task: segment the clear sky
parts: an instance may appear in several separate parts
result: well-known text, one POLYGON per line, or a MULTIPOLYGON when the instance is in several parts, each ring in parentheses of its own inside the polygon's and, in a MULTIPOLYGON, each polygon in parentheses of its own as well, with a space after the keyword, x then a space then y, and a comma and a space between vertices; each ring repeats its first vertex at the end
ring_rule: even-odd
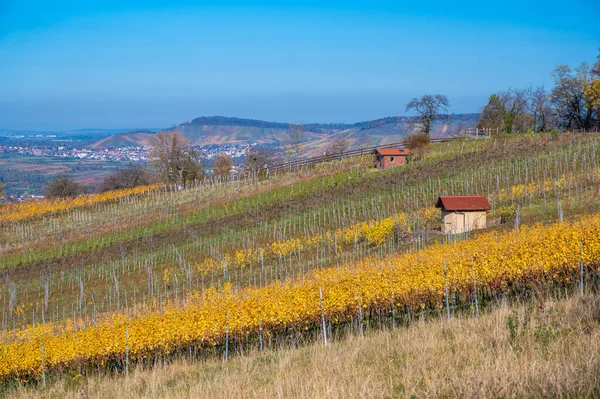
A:
POLYGON ((353 122, 403 114, 406 102, 415 95, 445 93, 452 103, 451 112, 479 112, 491 93, 511 87, 524 87, 530 84, 551 86, 551 72, 558 63, 575 65, 582 61, 594 62, 600 46, 600 0, 544 1, 439 1, 279 1, 71 0, 0 0, 0 128, 50 130, 85 128, 168 127, 199 116, 222 115, 286 122, 353 122))

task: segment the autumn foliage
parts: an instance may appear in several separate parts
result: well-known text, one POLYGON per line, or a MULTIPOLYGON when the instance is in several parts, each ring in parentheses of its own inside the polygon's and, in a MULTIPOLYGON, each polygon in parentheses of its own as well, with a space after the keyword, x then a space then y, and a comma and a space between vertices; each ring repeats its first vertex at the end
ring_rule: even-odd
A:
POLYGON ((267 336, 290 328, 297 331, 317 325, 321 317, 319 289, 323 292, 323 315, 334 324, 346 320, 365 310, 388 311, 392 305, 398 309, 442 308, 445 286, 452 293, 472 294, 476 280, 479 289, 498 294, 517 288, 522 290, 550 282, 568 283, 577 279, 583 263, 586 273, 596 273, 600 262, 600 214, 584 217, 575 222, 523 227, 518 231, 485 233, 474 239, 462 241, 455 244, 434 245, 415 253, 399 254, 380 259, 368 258, 356 263, 314 271, 295 281, 275 282, 267 286, 235 289, 229 283, 219 290, 212 288, 192 294, 186 307, 172 306, 160 312, 131 317, 124 314, 115 314, 96 326, 79 329, 63 329, 43 324, 23 330, 18 334, 3 334, 0 346, 0 378, 38 379, 42 372, 42 359, 46 371, 67 369, 75 365, 101 367, 115 361, 122 361, 127 347, 131 359, 143 359, 172 353, 189 345, 209 347, 222 344, 226 336, 250 337, 256 334, 267 336), (444 262, 447 266, 445 279, 443 268, 444 262))
POLYGON ((117 190, 91 195, 80 196, 73 198, 67 198, 47 199, 36 201, 29 201, 22 203, 11 203, 0 207, 0 222, 17 222, 66 211, 73 209, 112 201, 132 195, 139 195, 159 188, 160 184, 151 184, 153 185, 139 186, 134 188, 117 190))

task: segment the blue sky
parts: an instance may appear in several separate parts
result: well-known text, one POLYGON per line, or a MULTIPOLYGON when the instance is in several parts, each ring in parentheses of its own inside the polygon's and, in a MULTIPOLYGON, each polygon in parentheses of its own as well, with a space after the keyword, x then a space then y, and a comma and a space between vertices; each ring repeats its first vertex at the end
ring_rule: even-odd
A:
POLYGON ((551 86, 551 72, 558 63, 575 65, 582 61, 594 62, 600 46, 600 3, 592 0, 554 1, 453 2, 432 0, 428 2, 286 1, 128 1, 0 0, 0 128, 50 130, 85 128, 167 127, 200 116, 221 115, 289 122, 353 122, 403 114, 405 105, 414 95, 445 93, 452 103, 451 112, 478 112, 492 92, 512 87, 524 87, 530 84, 551 86))

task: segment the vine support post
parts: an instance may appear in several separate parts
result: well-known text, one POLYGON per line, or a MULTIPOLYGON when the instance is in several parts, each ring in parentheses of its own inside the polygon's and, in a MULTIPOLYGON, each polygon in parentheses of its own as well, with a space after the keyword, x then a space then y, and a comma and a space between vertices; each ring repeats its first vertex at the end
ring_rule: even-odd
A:
POLYGON ((44 389, 46 386, 45 364, 45 354, 44 345, 42 342, 41 347, 41 356, 42 376, 42 385, 44 389))
POLYGON ((558 210, 558 214, 559 220, 561 223, 564 222, 564 213, 562 207, 562 205, 560 200, 559 198, 557 206, 558 210))
POLYGON ((320 286, 319 288, 320 304, 322 328, 322 332, 324 341, 324 345, 327 345, 327 333, 325 321, 324 312, 323 296, 322 289, 320 286))
POLYGON ((580 296, 582 296, 583 298, 584 292, 584 272, 583 251, 583 241, 581 237, 580 240, 580 277, 579 282, 580 296))
POLYGON ((359 302, 358 300, 359 310, 359 326, 361 335, 364 335, 363 318, 363 316, 362 307, 363 309, 362 300, 360 288, 360 284, 358 284, 358 296, 359 302))
POLYGON ((228 324, 229 318, 229 312, 227 312, 226 319, 227 319, 226 326, 226 331, 225 350, 225 359, 226 363, 228 361, 229 353, 229 322, 228 324))
POLYGON ((127 377, 129 374, 129 342, 128 344, 129 336, 129 330, 127 326, 126 331, 126 361, 125 368, 126 366, 125 372, 127 377))
POLYGON ((391 302, 392 310, 392 328, 394 331, 395 327, 395 313, 394 292, 392 292, 391 302))
POLYGON ((472 257, 472 270, 474 289, 474 296, 475 308, 476 316, 479 317, 479 313, 478 294, 476 276, 474 265, 474 260, 472 257))
POLYGON ((259 321, 259 342, 260 352, 262 355, 263 351, 263 340, 262 323, 263 322, 259 321))
POLYGON ((443 272, 445 284, 445 297, 446 311, 447 319, 449 322, 450 318, 449 299, 448 281, 447 278, 447 268, 446 261, 444 261, 443 264, 443 272))

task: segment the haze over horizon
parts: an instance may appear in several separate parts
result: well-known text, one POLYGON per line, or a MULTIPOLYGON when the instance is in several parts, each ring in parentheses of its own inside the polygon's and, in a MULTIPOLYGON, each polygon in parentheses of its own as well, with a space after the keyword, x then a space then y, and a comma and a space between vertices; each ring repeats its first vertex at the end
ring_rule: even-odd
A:
POLYGON ((174 1, 156 0, 119 2, 115 0, 82 2, 62 0, 50 3, 39 0, 3 0, 0 5, 0 128, 42 130, 64 130, 84 128, 118 128, 167 127, 201 116, 220 115, 283 122, 341 122, 350 123, 404 114, 405 105, 412 97, 427 93, 447 95, 451 102, 450 113, 479 112, 492 92, 526 86, 530 84, 551 86, 551 72, 558 63, 575 66, 583 61, 593 62, 600 44, 600 4, 592 0, 577 0, 567 6, 559 1, 505 2, 496 6, 468 0, 457 5, 436 1, 423 5, 379 1, 363 2, 350 1, 292 2, 256 1, 249 5, 239 1, 174 1))

